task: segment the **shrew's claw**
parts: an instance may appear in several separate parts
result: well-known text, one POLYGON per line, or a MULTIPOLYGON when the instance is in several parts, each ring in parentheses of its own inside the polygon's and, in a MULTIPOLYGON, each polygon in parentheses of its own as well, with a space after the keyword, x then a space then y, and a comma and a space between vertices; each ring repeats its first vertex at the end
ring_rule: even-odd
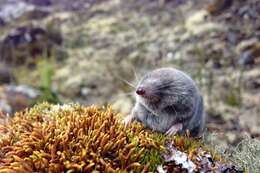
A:
POLYGON ((183 125, 180 123, 176 124, 175 124, 172 126, 170 128, 165 134, 169 136, 174 135, 176 135, 178 131, 179 132, 181 129, 182 131, 183 125))

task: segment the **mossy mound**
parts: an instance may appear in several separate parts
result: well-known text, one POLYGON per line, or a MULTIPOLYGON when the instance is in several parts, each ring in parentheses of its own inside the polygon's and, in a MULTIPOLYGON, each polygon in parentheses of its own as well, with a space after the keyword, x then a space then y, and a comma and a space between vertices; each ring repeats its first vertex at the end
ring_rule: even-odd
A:
POLYGON ((0 125, 0 172, 72 172, 90 172, 94 171, 103 172, 146 172, 153 171, 156 165, 160 163, 160 157, 159 153, 163 148, 164 137, 159 135, 154 135, 144 130, 141 125, 134 125, 128 129, 124 128, 118 121, 115 115, 110 108, 86 107, 75 105, 56 106, 47 104, 41 104, 23 112, 16 113, 15 117, 7 120, 5 125, 0 125))
POLYGON ((68 105, 53 105, 46 103, 42 103, 24 111, 16 113, 12 118, 0 113, 0 173, 24 173, 37 172, 41 173, 46 172, 85 172, 98 173, 96 172, 115 173, 120 172, 142 173, 159 171, 158 168, 168 170, 176 170, 172 172, 190 172, 202 170, 230 170, 230 166, 221 163, 217 157, 207 152, 200 142, 187 136, 176 136, 170 137, 150 131, 138 123, 133 123, 130 127, 126 128, 120 123, 120 115, 114 113, 110 107, 100 107, 94 106, 86 107, 74 104, 68 105), (193 167, 189 170, 189 163, 193 167), (183 161, 183 157, 188 158, 183 161))

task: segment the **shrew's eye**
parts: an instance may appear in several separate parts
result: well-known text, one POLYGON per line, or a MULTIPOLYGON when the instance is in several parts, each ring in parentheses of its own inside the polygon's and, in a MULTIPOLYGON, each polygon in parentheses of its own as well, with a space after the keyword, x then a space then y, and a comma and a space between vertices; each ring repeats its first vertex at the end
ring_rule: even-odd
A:
POLYGON ((157 86, 157 88, 162 90, 169 89, 173 86, 172 82, 163 82, 163 83, 157 86))

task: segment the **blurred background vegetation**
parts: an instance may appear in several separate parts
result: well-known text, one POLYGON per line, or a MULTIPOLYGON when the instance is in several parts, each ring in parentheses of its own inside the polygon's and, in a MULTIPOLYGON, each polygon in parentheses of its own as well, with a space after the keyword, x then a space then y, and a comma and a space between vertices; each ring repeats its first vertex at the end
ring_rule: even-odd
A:
POLYGON ((133 89, 125 81, 136 84, 138 80, 145 72, 160 67, 169 66, 178 68, 188 73, 198 84, 203 94, 208 117, 207 122, 208 131, 214 133, 209 140, 213 145, 225 147, 238 144, 245 137, 260 139, 260 9, 260 0, 131 0, 127 1, 119 0, 77 0, 73 1, 65 0, 0 0, 0 109, 4 112, 11 114, 39 102, 46 101, 53 103, 62 103, 75 102, 85 105, 97 104, 101 105, 110 104, 117 110, 125 114, 129 113, 134 102, 133 89))

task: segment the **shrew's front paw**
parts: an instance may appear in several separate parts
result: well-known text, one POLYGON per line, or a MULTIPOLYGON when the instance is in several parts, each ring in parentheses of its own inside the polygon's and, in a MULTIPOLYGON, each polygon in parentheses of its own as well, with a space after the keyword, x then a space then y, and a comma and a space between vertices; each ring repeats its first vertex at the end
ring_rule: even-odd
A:
POLYGON ((177 123, 179 124, 175 124, 172 126, 170 128, 165 134, 169 136, 174 135, 178 134, 176 133, 182 130, 183 126, 181 123, 177 123))
POLYGON ((125 127, 129 126, 134 119, 135 118, 131 115, 129 115, 125 117, 122 122, 123 123, 125 127))

